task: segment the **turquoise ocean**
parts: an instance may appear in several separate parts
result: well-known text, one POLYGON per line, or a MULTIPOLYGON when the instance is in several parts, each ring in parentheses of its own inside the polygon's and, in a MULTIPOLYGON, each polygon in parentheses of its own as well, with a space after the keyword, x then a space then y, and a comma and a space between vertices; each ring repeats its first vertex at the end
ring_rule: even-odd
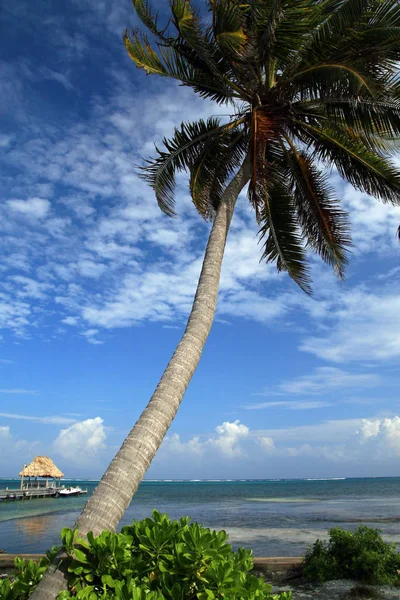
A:
MULTIPOLYGON (((255 556, 299 556, 319 537, 325 537, 330 527, 341 526, 351 529, 363 524, 381 529, 386 540, 400 544, 400 478, 362 478, 356 479, 282 480, 180 481, 143 481, 122 521, 123 525, 150 515, 153 509, 168 513, 172 518, 187 516, 213 529, 226 529, 233 546, 252 548, 255 556)), ((59 532, 63 526, 72 527, 88 496, 82 497, 0 502, 0 548, 11 553, 40 553, 59 542, 59 532)), ((94 481, 75 481, 67 480, 66 485, 76 484, 92 493, 96 485, 94 481)), ((0 489, 20 487, 18 480, 0 479, 0 489)))

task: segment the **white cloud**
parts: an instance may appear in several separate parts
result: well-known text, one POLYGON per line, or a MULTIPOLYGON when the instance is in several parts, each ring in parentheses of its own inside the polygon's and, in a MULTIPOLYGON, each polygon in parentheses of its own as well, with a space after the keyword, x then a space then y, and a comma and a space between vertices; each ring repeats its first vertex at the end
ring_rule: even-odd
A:
POLYGON ((234 478, 247 467, 243 477, 260 477, 268 457, 268 477, 325 476, 353 476, 360 475, 360 465, 363 464, 363 474, 369 475, 390 474, 400 455, 400 416, 382 418, 332 420, 305 426, 295 426, 287 428, 264 430, 251 429, 238 421, 224 423, 215 429, 217 435, 196 435, 184 442, 178 434, 172 434, 164 442, 155 462, 170 465, 172 462, 178 474, 189 468, 190 477, 204 477, 203 473, 214 473, 217 477, 228 472, 234 463, 234 478))
POLYGON ((249 433, 249 428, 238 420, 231 422, 225 422, 221 425, 217 426, 215 430, 219 436, 215 440, 208 442, 212 445, 219 449, 224 456, 233 457, 242 455, 242 450, 239 444, 241 440, 248 437, 249 433))
POLYGON ((34 390, 30 390, 21 388, 12 388, 10 389, 0 389, 0 393, 5 394, 18 394, 33 395, 37 395, 39 391, 34 390))
POLYGON ((43 67, 40 72, 43 78, 53 80, 59 83, 68 91, 75 89, 73 85, 65 74, 55 71, 45 67, 43 67))
POLYGON ((1 448, 3 444, 9 440, 11 436, 10 434, 10 430, 9 426, 0 426, 0 446, 1 448))
POLYGON ((85 337, 88 342, 94 345, 100 345, 104 343, 102 341, 97 339, 96 337, 100 330, 96 329, 90 329, 81 333, 81 335, 85 337))
POLYGON ((332 402, 320 401, 273 401, 271 402, 266 402, 250 404, 243 407, 248 410, 255 410, 273 408, 285 408, 293 410, 310 410, 332 406, 332 402))
POLYGON ((396 233, 400 220, 400 207, 392 205, 388 203, 385 204, 355 189, 350 185, 345 185, 343 190, 343 184, 340 194, 343 199, 344 206, 349 212, 351 220, 352 230, 352 236, 355 247, 352 253, 371 253, 369 252, 387 253, 393 251, 397 245, 396 233))
POLYGON ((44 424, 48 424, 52 425, 54 424, 59 425, 63 425, 70 424, 76 422, 76 419, 74 419, 56 415, 57 416, 38 416, 24 415, 9 413, 4 413, 0 413, 0 417, 4 418, 20 420, 25 420, 39 423, 44 424))
POLYGON ((356 289, 342 296, 331 314, 332 325, 329 332, 325 332, 319 337, 306 337, 300 346, 301 350, 312 353, 323 359, 334 362, 359 361, 384 361, 400 357, 400 321, 399 298, 398 293, 389 293, 384 290, 379 294, 356 289))
POLYGON ((270 430, 266 432, 252 432, 252 436, 264 449, 268 453, 283 457, 310 456, 317 460, 321 457, 330 461, 356 462, 360 459, 365 460, 382 460, 400 456, 400 416, 382 418, 329 421, 309 426, 296 427, 285 429, 270 430))
POLYGON ((0 364, 9 365, 14 364, 16 363, 12 360, 8 359, 0 359, 0 364))
POLYGON ((27 217, 30 217, 38 219, 44 218, 48 213, 50 209, 50 203, 47 199, 39 198, 34 197, 28 200, 21 200, 17 199, 9 200, 6 203, 11 210, 27 217))
MULTIPOLYGON (((134 66, 122 64, 106 73, 112 82, 109 91, 90 99, 84 121, 66 110, 57 123, 36 115, 34 122, 25 115, 17 146, 7 138, 6 166, 15 169, 16 176, 10 184, 0 221, 2 248, 2 270, 0 306, 0 328, 10 328, 19 335, 25 335, 30 326, 33 335, 53 311, 55 299, 58 320, 70 325, 85 322, 87 329, 128 327, 145 322, 161 322, 169 327, 182 323, 190 310, 209 226, 203 223, 192 206, 185 177, 178 176, 177 198, 179 219, 170 220, 160 213, 151 189, 137 177, 133 165, 154 151, 153 142, 170 135, 180 121, 202 118, 221 113, 221 107, 198 98, 188 89, 147 79, 145 88, 131 84, 126 76, 134 66), (31 282, 7 277, 7 269, 20 269, 31 282), (25 189, 30 189, 31 198, 23 200, 25 189), (136 111, 146 101, 146 111, 136 111), (30 217, 24 220, 21 236, 21 216, 30 217)), ((243 193, 239 200, 227 245, 222 273, 217 319, 243 318, 286 327, 294 317, 294 311, 308 314, 320 324, 332 323, 332 314, 340 320, 340 309, 333 298, 327 298, 326 271, 318 300, 303 299, 285 274, 278 274, 274 266, 259 263, 260 253, 254 216, 243 193)), ((19 82, 17 65, 2 65, 3 81, 7 80, 6 102, 24 102, 24 84, 45 77, 59 82, 68 90, 73 89, 69 74, 74 72, 69 64, 81 58, 90 48, 83 32, 79 30, 72 35, 65 31, 48 37, 55 53, 62 52, 65 68, 61 73, 45 65, 32 65, 25 60, 22 71, 24 82, 19 82)), ((352 191, 340 183, 346 205, 353 212, 358 246, 367 252, 373 246, 378 248, 399 220, 397 211, 352 191), (360 246, 363 236, 368 242, 369 249, 360 246)), ((103 15, 102 23, 114 25, 130 14, 129 8, 110 10, 102 1, 101 7, 85 12, 86 18, 99 30, 93 15, 103 15)), ((304 341, 303 347, 324 357, 328 351, 319 345, 318 332, 304 341)), ((100 343, 98 337, 83 334, 93 344, 100 343)))
POLYGON ((374 420, 364 419, 360 428, 357 434, 363 447, 367 446, 371 452, 371 447, 378 457, 389 453, 400 458, 400 417, 396 416, 392 418, 376 419, 374 420))
MULTIPOLYGON (((334 367, 317 367, 313 373, 301 376, 295 379, 282 382, 277 386, 265 389, 261 392, 253 394, 259 396, 284 396, 289 395, 292 397, 296 395, 324 395, 329 394, 340 389, 345 390, 376 387, 380 383, 381 379, 379 375, 372 373, 353 373, 334 367)), ((328 402, 318 402, 314 401, 302 402, 290 400, 291 401, 279 401, 248 404, 243 408, 252 409, 259 409, 277 407, 283 407, 300 410, 305 409, 319 408, 332 405, 328 402)))
POLYGON ((168 454, 199 455, 203 454, 204 450, 204 446, 200 440, 200 438, 196 436, 187 442, 182 442, 179 434, 173 434, 166 437, 163 443, 163 450, 168 454))
POLYGON ((19 297, 24 298, 45 299, 47 293, 55 287, 50 284, 37 281, 25 276, 21 275, 12 275, 9 279, 17 287, 16 293, 19 297))
POLYGON ((238 420, 231 422, 224 422, 215 428, 216 436, 211 436, 202 441, 199 436, 195 436, 187 442, 183 442, 178 434, 167 436, 163 443, 162 452, 166 457, 170 454, 180 454, 186 456, 192 456, 199 457, 204 455, 211 456, 213 455, 231 459, 231 458, 243 456, 243 451, 239 443, 248 437, 249 433, 249 428, 238 420))
POLYGON ((22 457, 40 454, 40 442, 35 440, 31 441, 20 439, 13 435, 9 426, 0 426, 0 468, 3 476, 8 476, 15 477, 22 465, 22 457))
POLYGON ((106 435, 103 419, 99 417, 94 418, 85 420, 74 424, 67 428, 61 430, 53 444, 55 453, 56 452, 66 459, 77 463, 88 462, 92 461, 105 447, 106 435))
POLYGON ((13 137, 12 135, 0 134, 0 148, 5 148, 10 145, 13 139, 13 137))
POLYGON ((263 448, 266 453, 271 453, 275 451, 275 445, 274 440, 270 437, 264 436, 260 436, 257 441, 259 445, 263 448))
POLYGON ((65 318, 60 321, 66 325, 75 326, 78 324, 78 319, 77 317, 69 316, 65 318))

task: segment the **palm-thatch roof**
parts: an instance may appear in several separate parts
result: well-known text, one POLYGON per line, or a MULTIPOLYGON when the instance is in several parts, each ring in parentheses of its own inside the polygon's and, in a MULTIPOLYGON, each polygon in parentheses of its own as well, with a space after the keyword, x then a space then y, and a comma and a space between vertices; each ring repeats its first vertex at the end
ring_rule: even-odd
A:
POLYGON ((59 478, 64 477, 64 474, 58 469, 54 463, 49 457, 43 456, 36 456, 32 462, 26 466, 24 466, 23 470, 19 474, 20 476, 29 477, 44 477, 59 478))

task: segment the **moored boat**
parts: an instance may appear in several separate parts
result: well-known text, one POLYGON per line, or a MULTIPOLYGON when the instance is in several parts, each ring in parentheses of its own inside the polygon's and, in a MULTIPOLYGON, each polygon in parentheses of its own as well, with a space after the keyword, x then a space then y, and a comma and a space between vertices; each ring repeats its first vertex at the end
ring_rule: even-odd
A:
POLYGON ((59 491, 59 495, 63 497, 72 496, 76 496, 81 495, 87 493, 87 490, 83 490, 78 486, 74 487, 61 488, 59 491))

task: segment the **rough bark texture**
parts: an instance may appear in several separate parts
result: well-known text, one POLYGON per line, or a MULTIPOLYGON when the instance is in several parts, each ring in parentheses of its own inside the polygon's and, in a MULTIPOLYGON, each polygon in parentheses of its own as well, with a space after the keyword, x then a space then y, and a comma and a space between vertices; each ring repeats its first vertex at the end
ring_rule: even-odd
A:
MULTIPOLYGON (((75 526, 83 537, 91 530, 96 536, 104 530, 114 531, 130 503, 154 456, 161 444, 177 412, 185 392, 196 369, 213 322, 217 301, 221 268, 227 235, 238 195, 250 178, 251 172, 247 159, 226 189, 212 227, 193 305, 184 334, 163 374, 159 383, 150 401, 109 466, 98 486, 84 508, 75 526)), ((55 563, 46 574, 32 595, 30 600, 54 600, 60 591, 66 587, 66 579, 55 563)))

